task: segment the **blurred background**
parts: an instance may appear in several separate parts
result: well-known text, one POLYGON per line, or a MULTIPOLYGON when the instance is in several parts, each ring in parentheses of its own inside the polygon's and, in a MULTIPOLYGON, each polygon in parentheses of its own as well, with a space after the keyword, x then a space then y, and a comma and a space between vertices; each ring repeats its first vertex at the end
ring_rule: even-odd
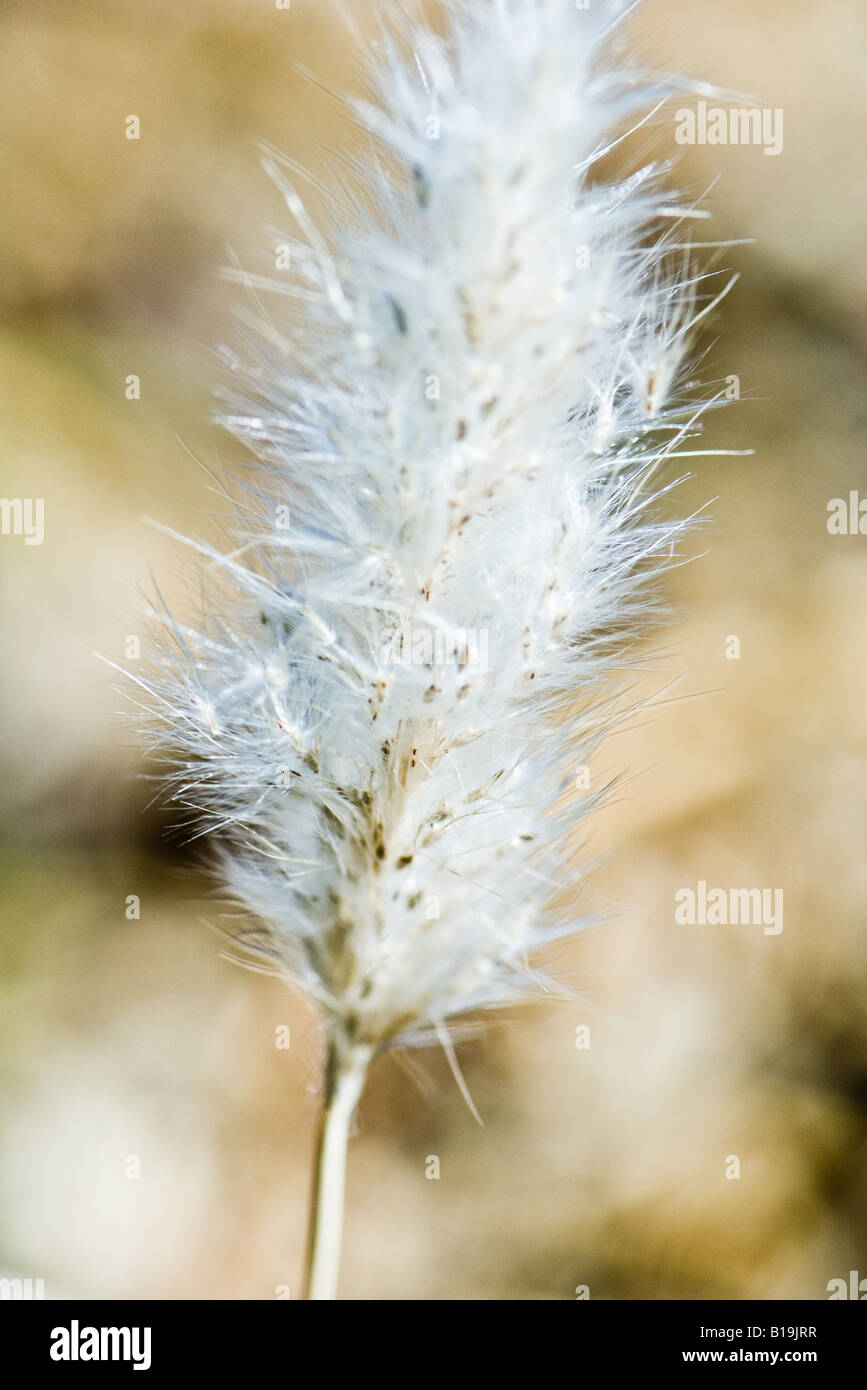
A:
MULTIPOLYGON (((680 617, 646 676, 656 707, 608 745, 593 778, 632 769, 619 800, 597 818, 590 848, 608 854, 593 883, 594 901, 619 905, 615 918, 559 953, 582 1001, 514 1012, 460 1052, 485 1128, 474 1124, 438 1052, 379 1061, 368 1086, 351 1152, 343 1296, 380 1299, 570 1299, 584 1285, 592 1298, 825 1298, 828 1280, 867 1268, 864 1239, 867 1000, 864 942, 867 806, 867 538, 827 534, 827 501, 867 487, 864 446, 867 315, 867 203, 857 157, 867 109, 863 72, 867 19, 861 0, 649 0, 630 28, 647 62, 701 76, 784 112, 784 152, 770 159, 758 147, 675 147, 671 112, 659 123, 660 154, 680 154, 679 183, 711 190, 712 236, 757 238, 724 256, 742 278, 710 332, 704 378, 739 377, 742 400, 710 420, 706 446, 756 450, 752 457, 699 458, 680 499, 685 509, 716 498, 690 564, 670 578, 680 617), (696 883, 784 889, 784 928, 676 926, 673 894, 696 883)), ((0 452, 3 496, 46 498, 44 544, 0 537, 3 744, 0 971, 0 1275, 44 1278, 47 1296, 267 1299, 298 1292, 321 1057, 314 1018, 284 985, 227 964, 207 920, 209 886, 149 800, 109 674, 92 652, 122 659, 152 570, 169 600, 181 593, 185 556, 141 517, 201 533, 215 502, 186 450, 231 467, 235 447, 209 424, 215 346, 233 337, 232 304, 242 293, 218 278, 231 247, 252 268, 283 205, 259 167, 256 140, 269 140, 327 181, 328 152, 356 139, 337 102, 294 70, 302 62, 328 85, 358 91, 357 50, 329 0, 186 0, 46 0, 0 4, 0 176, 7 206, 0 230, 0 452), (140 117, 141 139, 124 138, 129 115, 140 117), (140 377, 140 400, 126 398, 127 376, 140 377)), ((351 0, 360 30, 371 34, 372 3, 351 0)))

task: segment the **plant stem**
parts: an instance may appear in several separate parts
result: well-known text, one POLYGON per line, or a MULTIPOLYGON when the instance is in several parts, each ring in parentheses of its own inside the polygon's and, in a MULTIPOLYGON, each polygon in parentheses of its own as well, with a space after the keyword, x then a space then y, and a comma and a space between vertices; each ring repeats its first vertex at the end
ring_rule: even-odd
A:
POLYGON ((370 1049, 359 1047, 348 1053, 339 1052, 332 1043, 327 1053, 324 1097, 319 1129, 311 1195, 310 1218, 305 1275, 304 1297, 309 1300, 334 1300, 337 1295, 343 1220, 347 1144, 351 1119, 361 1094, 371 1056, 370 1049))

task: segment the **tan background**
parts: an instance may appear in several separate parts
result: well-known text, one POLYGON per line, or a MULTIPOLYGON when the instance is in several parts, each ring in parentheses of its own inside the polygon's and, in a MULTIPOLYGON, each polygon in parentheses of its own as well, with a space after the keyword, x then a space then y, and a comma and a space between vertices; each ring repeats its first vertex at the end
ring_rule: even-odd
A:
MULTIPOLYGON (((866 484, 864 450, 867 247, 863 167, 865 14, 859 0, 651 0, 632 26, 643 55, 785 109, 785 152, 775 160, 752 148, 688 150, 678 177, 693 187, 711 183, 715 235, 759 238, 726 254, 743 278, 718 322, 705 377, 739 374, 745 400, 712 420, 707 443, 757 450, 753 458, 699 459, 681 505, 719 497, 693 551, 709 553, 671 581, 682 616, 648 677, 658 708, 610 744, 593 776, 628 767, 637 775, 595 825, 592 849, 612 851, 594 881, 594 901, 621 905, 614 921, 559 953, 585 1002, 516 1012, 461 1053, 486 1128, 477 1129, 437 1053, 377 1065, 352 1146, 344 1294, 380 1298, 570 1298, 585 1283, 594 1298, 825 1298, 827 1280, 867 1266, 863 1228, 867 1077, 864 956, 867 709, 864 698, 867 537, 828 537, 826 502, 866 484), (785 929, 676 927, 672 894, 697 883, 784 888, 785 929), (573 1046, 579 1024, 591 1025, 590 1051, 573 1046), (741 637, 741 661, 724 659, 729 635, 741 637), (727 1156, 740 1156, 741 1180, 725 1180, 727 1156), (440 1157, 440 1181, 425 1180, 427 1156, 440 1157)), ((298 60, 338 87, 355 85, 353 47, 326 0, 295 0, 286 14, 262 0, 9 2, 0 9, 0 177, 7 209, 0 228, 2 494, 46 497, 46 543, 0 538, 3 739, 0 976, 0 1273, 44 1278, 53 1295, 272 1298, 280 1284, 297 1293, 319 1060, 314 1020, 283 985, 235 970, 205 927, 207 886, 163 829, 115 711, 123 705, 92 651, 120 656, 151 567, 169 596, 181 593, 182 556, 140 517, 201 531, 213 499, 176 436, 196 453, 231 464, 234 448, 208 424, 214 344, 231 339, 234 291, 217 278, 229 243, 252 267, 282 206, 258 166, 254 141, 267 138, 317 172, 354 137, 337 104, 293 71, 298 60), (142 376, 142 401, 123 398, 127 373, 142 376), (122 138, 127 114, 141 116, 141 141, 122 138), (141 896, 141 922, 124 920, 126 895, 141 896), (273 1045, 278 1024, 292 1029, 288 1053, 273 1045), (140 1180, 125 1178, 127 1155, 140 1157, 140 1180)), ((670 117, 660 128, 660 151, 675 154, 670 117)), ((352 1, 364 29, 372 7, 352 1)))

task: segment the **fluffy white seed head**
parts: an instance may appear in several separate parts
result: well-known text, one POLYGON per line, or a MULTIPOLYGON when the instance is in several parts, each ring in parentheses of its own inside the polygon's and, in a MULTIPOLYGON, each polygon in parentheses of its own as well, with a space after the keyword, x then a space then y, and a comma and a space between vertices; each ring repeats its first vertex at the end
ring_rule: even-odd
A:
POLYGON ((337 1046, 363 1041, 373 1049, 438 1033, 449 1016, 525 996, 532 953, 576 925, 575 831, 593 801, 573 783, 616 716, 611 684, 656 607, 649 582, 674 556, 682 525, 665 520, 659 481, 664 463, 696 429, 697 413, 681 389, 688 327, 706 297, 680 252, 684 228, 652 165, 609 183, 595 169, 615 134, 665 96, 663 86, 641 79, 618 50, 613 0, 580 10, 569 0, 448 3, 445 38, 401 16, 379 44, 371 99, 355 106, 369 149, 339 182, 330 225, 313 226, 279 157, 265 160, 297 225, 289 244, 293 269, 275 284, 297 311, 272 296, 232 368, 224 425, 251 450, 258 467, 235 492, 232 538, 225 552, 198 543, 205 592, 200 619, 187 626, 155 607, 161 649, 148 682, 156 748, 170 764, 171 795, 220 837, 221 878, 249 916, 237 940, 316 998, 337 1046))

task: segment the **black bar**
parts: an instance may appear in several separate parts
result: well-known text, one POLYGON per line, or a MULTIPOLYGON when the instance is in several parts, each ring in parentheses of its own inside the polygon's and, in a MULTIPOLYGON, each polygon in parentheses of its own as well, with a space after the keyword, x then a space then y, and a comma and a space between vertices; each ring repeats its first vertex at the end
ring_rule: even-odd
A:
POLYGON ((383 1323, 373 1304, 364 1315, 346 1303, 326 1310, 298 1302, 0 1301, 0 1324, 5 1362, 12 1352, 22 1371, 36 1370, 60 1381, 71 1376, 135 1375, 134 1362, 141 1363, 140 1380, 212 1371, 223 1379, 266 1367, 283 1373, 287 1386, 302 1377, 308 1384, 318 1361, 331 1381, 342 1353, 352 1361, 352 1374, 375 1380, 395 1377, 416 1379, 420 1370, 428 1377, 441 1356, 451 1378, 478 1363, 487 1373, 501 1359, 517 1355, 532 1375, 551 1363, 552 1341, 564 1337, 561 1350, 577 1377, 587 1371, 696 1369, 712 1365, 722 1369, 806 1367, 823 1375, 846 1368, 855 1377, 863 1367, 864 1313, 850 1301, 660 1302, 577 1301, 541 1317, 540 1311, 510 1316, 503 1337, 493 1341, 485 1312, 475 1312, 470 1326, 440 1304, 428 1306, 416 1333, 411 1303, 402 1306, 399 1318, 383 1323), (318 1337, 324 1328, 345 1334, 326 1343, 301 1340, 307 1327, 318 1337), (463 1353, 448 1335, 453 1315, 457 1317, 456 1329, 468 1343, 463 1353), (406 1364, 406 1335, 421 1354, 418 1365, 406 1364), (546 1341, 534 1344, 528 1336, 543 1329, 546 1341), (94 1350, 107 1359, 85 1359, 94 1350))

